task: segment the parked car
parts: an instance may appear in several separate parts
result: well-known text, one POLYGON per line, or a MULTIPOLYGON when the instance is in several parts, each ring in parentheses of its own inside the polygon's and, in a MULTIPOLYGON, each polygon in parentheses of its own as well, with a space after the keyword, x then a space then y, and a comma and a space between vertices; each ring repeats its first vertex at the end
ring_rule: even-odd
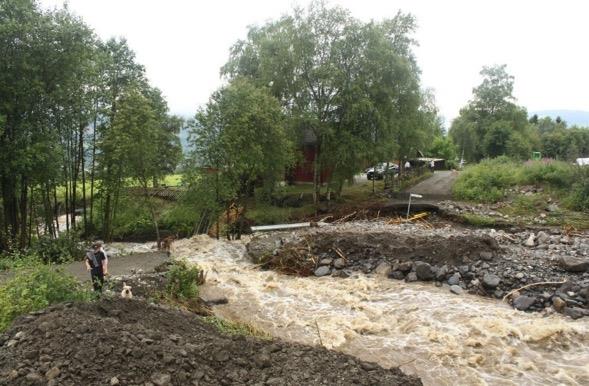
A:
POLYGON ((398 165, 394 163, 390 162, 387 169, 387 163, 381 163, 371 168, 367 169, 366 174, 368 180, 382 180, 386 173, 397 174, 399 169, 398 165))

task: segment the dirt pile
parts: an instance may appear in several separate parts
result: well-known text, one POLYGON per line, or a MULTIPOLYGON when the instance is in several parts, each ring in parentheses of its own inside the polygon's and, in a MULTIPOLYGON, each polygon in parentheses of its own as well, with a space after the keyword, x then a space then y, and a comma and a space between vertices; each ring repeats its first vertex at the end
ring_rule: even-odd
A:
POLYGON ((386 370, 374 364, 362 362, 352 357, 324 349, 240 336, 230 337, 222 334, 195 314, 148 304, 144 301, 115 299, 88 304, 63 304, 19 318, 7 332, 0 336, 0 385, 234 385, 294 385, 307 384, 420 385, 420 380, 405 375, 396 369, 386 370))

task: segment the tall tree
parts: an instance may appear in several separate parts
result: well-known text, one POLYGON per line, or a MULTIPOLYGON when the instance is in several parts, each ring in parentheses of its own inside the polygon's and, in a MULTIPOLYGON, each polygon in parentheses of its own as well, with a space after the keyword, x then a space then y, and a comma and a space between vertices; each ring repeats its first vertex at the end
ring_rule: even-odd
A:
POLYGON ((513 89, 514 77, 508 74, 505 65, 496 66, 484 67, 480 73, 483 78, 482 84, 473 89, 473 99, 460 111, 460 115, 452 123, 450 134, 454 142, 462 153, 470 160, 479 160, 485 157, 493 157, 506 154, 515 147, 507 145, 512 141, 511 137, 517 133, 523 133, 528 127, 527 113, 525 108, 516 105, 513 95, 513 89))

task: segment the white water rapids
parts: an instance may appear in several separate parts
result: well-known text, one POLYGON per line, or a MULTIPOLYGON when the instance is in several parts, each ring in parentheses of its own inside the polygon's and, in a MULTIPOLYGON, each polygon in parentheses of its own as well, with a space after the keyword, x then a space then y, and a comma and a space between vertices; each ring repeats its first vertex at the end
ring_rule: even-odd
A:
POLYGON ((217 314, 228 319, 248 323, 274 336, 289 341, 324 346, 388 367, 399 366, 404 372, 419 376, 425 385, 589 385, 589 318, 574 321, 558 315, 545 316, 517 311, 499 301, 468 295, 457 296, 432 285, 407 283, 374 276, 358 275, 345 279, 328 277, 306 278, 287 276, 270 271, 261 271, 245 258, 245 245, 240 242, 217 241, 206 236, 198 236, 188 240, 179 240, 174 245, 174 256, 187 258, 208 271, 207 283, 201 291, 214 291, 228 298, 229 304, 214 307, 217 314))

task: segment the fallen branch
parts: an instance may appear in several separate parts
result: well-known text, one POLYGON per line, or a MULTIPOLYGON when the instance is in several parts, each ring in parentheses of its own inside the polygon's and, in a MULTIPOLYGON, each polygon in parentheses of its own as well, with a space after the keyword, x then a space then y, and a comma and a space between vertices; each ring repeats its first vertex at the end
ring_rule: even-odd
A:
POLYGON ((544 285, 555 285, 564 284, 568 281, 565 280, 564 281, 556 282, 540 282, 528 284, 520 288, 515 289, 506 294, 503 298, 502 301, 504 301, 510 297, 513 294, 527 288, 535 286, 544 285))
POLYGON ((335 247, 333 249, 339 257, 345 260, 347 264, 348 260, 348 259, 344 254, 339 248, 335 247))
POLYGON ((318 223, 321 223, 328 219, 333 218, 333 216, 331 215, 329 215, 319 220, 318 223))
POLYGON ((317 331, 317 332, 321 346, 324 346, 322 340, 320 332, 317 321, 315 318, 315 324, 317 331))
POLYGON ((335 223, 340 223, 345 221, 349 218, 350 218, 355 215, 356 215, 357 211, 354 211, 354 212, 347 215, 335 221, 335 223))

